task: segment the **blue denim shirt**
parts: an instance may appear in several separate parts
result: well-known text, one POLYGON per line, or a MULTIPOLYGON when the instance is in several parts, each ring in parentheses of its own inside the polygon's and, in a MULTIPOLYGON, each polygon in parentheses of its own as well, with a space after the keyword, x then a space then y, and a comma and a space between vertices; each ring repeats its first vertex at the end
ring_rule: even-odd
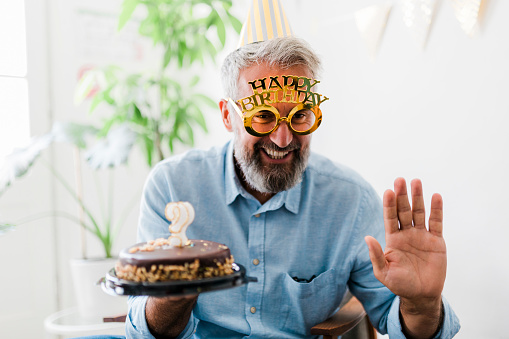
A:
MULTIPOLYGON (((391 338, 404 338, 399 319, 399 299, 374 277, 364 236, 372 235, 384 246, 384 231, 381 201, 372 187, 353 171, 316 154, 311 154, 302 182, 288 191, 280 192, 262 205, 242 187, 234 169, 232 143, 206 151, 194 150, 159 163, 149 175, 143 194, 137 240, 142 241, 169 236, 168 222, 164 216, 165 204, 171 201, 188 201, 195 207, 196 217, 186 232, 190 239, 204 239, 226 244, 237 262, 245 267, 248 275, 257 278, 258 282, 226 290, 200 294, 189 323, 179 338, 295 338, 310 337, 311 327, 331 316, 336 310, 348 288, 362 302, 372 322, 380 333, 389 333, 391 338)), ((145 317, 146 297, 130 297, 126 328, 127 338, 153 338, 148 329, 145 317)), ((459 321, 444 298, 445 321, 437 338, 451 338, 459 329, 459 321)))

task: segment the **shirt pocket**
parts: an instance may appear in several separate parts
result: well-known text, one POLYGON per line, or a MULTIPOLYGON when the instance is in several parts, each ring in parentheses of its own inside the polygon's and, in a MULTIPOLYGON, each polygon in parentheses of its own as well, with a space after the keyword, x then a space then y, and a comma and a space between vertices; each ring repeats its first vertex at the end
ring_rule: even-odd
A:
POLYGON ((337 285, 337 273, 334 268, 322 273, 309 282, 296 282, 290 275, 285 274, 283 280, 281 306, 280 311, 281 319, 280 327, 282 331, 303 335, 309 335, 311 327, 328 318, 338 307, 346 288, 337 285))

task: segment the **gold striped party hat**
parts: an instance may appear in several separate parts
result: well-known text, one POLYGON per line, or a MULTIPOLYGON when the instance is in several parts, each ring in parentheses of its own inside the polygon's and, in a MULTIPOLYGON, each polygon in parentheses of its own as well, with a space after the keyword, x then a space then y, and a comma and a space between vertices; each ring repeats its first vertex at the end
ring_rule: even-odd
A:
POLYGON ((287 37, 292 35, 292 32, 284 11, 279 0, 252 0, 252 5, 248 13, 248 15, 241 32, 238 48, 254 42, 266 41, 278 37, 287 37))

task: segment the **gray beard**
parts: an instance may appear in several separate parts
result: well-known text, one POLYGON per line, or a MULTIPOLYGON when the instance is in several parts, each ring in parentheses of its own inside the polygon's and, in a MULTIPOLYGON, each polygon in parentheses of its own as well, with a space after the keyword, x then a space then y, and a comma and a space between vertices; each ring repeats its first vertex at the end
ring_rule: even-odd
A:
POLYGON ((254 145, 253 150, 250 150, 239 142, 235 135, 234 142, 234 157, 236 161, 236 165, 240 168, 244 181, 253 189, 262 193, 269 193, 273 194, 290 189, 301 182, 303 173, 305 171, 310 151, 309 146, 303 147, 294 139, 291 144, 284 148, 281 148, 271 142, 262 142, 261 140, 254 145), (286 164, 279 164, 263 165, 261 158, 262 146, 279 151, 293 151, 293 158, 291 162, 286 164))

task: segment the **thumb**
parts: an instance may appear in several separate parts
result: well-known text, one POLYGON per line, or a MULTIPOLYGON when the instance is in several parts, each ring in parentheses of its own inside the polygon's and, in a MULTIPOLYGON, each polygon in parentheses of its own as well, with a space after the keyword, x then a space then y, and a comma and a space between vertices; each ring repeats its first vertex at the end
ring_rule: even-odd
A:
POLYGON ((380 244, 374 237, 370 236, 366 236, 365 241, 368 247, 370 259, 372 263, 375 277, 382 282, 386 265, 386 261, 384 253, 380 244))

